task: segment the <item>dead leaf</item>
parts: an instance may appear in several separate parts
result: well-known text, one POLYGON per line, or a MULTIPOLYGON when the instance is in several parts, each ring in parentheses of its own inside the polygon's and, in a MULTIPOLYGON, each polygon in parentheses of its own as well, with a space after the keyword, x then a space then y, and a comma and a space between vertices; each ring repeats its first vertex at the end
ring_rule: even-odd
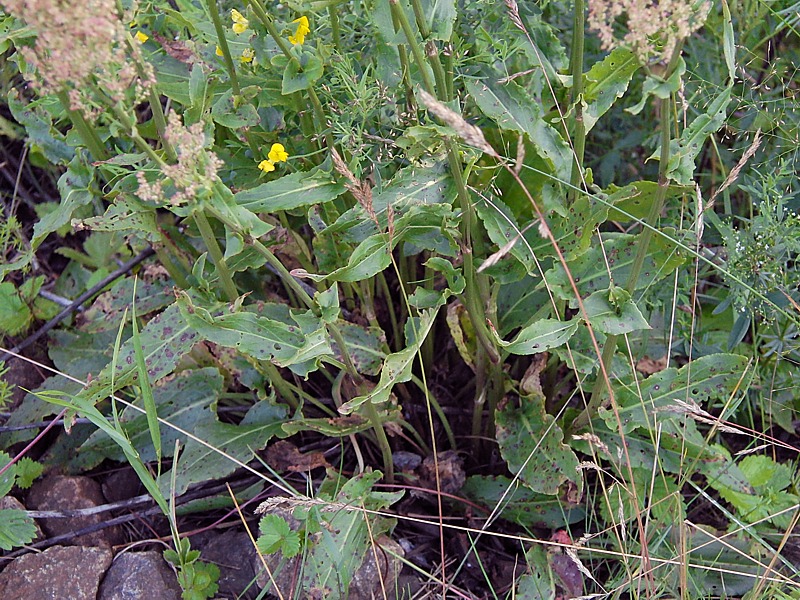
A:
POLYGON ((306 453, 302 453, 295 445, 288 441, 284 440, 280 440, 273 444, 267 449, 266 456, 266 460, 276 471, 281 472, 287 471, 294 472, 306 472, 321 467, 329 468, 331 466, 322 453, 317 451, 306 453))
POLYGON ((648 376, 661 371, 667 367, 668 359, 666 355, 659 359, 653 359, 648 356, 645 356, 636 363, 636 370, 644 375, 648 376))

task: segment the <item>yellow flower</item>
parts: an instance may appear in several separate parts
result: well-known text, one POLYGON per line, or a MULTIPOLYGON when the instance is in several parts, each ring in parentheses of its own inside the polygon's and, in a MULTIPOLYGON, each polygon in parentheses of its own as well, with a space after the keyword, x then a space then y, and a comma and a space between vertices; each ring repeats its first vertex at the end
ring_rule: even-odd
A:
POLYGON ((254 61, 255 51, 251 48, 247 48, 243 50, 240 60, 243 63, 249 63, 254 61))
POLYGON ((274 171, 275 167, 272 161, 268 160, 262 160, 258 165, 259 169, 266 173, 274 171))
POLYGON ((297 28, 295 35, 288 38, 291 43, 295 45, 299 44, 303 44, 305 36, 311 32, 308 19, 306 16, 303 16, 293 21, 293 23, 298 23, 297 28))
POLYGON ((224 54, 221 48, 217 44, 215 52, 216 55, 221 57, 225 55, 224 54))
POLYGON ((240 34, 244 32, 248 29, 249 22, 237 9, 231 9, 231 16, 233 23, 233 30, 236 34, 240 34))
POLYGON ((149 38, 150 37, 141 31, 137 31, 134 37, 138 42, 143 44, 144 43, 149 39, 149 38))
POLYGON ((289 156, 282 144, 276 143, 272 145, 272 146, 268 155, 269 160, 274 163, 281 162, 285 162, 289 156))

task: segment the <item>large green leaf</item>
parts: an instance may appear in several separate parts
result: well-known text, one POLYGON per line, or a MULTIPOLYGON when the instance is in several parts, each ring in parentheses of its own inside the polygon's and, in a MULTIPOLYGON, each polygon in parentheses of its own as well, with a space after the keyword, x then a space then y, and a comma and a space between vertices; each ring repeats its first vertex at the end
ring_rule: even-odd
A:
MULTIPOLYGON (((599 290, 607 289, 610 284, 608 270, 610 266, 614 284, 626 288, 639 245, 640 235, 634 235, 614 233, 604 233, 602 247, 596 245, 580 256, 568 261, 569 269, 580 294, 584 298, 599 290)), ((684 256, 677 245, 671 242, 670 236, 675 235, 672 230, 666 229, 663 235, 656 236, 652 239, 635 288, 642 289, 669 275, 679 265, 684 261, 684 256)), ((548 287, 557 297, 569 301, 572 308, 578 307, 571 284, 561 263, 556 263, 553 268, 544 274, 548 287)))
POLYGON ((456 4, 455 0, 422 0, 420 2, 427 26, 430 31, 430 39, 449 41, 452 35, 453 27, 456 17, 456 4))
POLYGON ((622 48, 616 48, 600 62, 594 64, 585 76, 583 117, 587 134, 591 130, 602 115, 606 113, 616 100, 625 93, 634 74, 639 69, 639 62, 635 54, 629 50, 622 48))
MULTIPOLYGON (((186 431, 193 432, 203 424, 202 419, 217 420, 213 408, 222 389, 223 378, 215 368, 208 367, 182 373, 162 386, 154 387, 153 392, 159 418, 186 431)), ((150 439, 146 414, 127 406, 120 416, 122 428, 143 461, 148 462, 156 460, 154 449, 150 439)), ((95 452, 110 460, 125 461, 125 456, 121 448, 101 431, 96 431, 80 448, 80 452, 95 452)), ((181 440, 182 444, 186 444, 186 437, 164 423, 161 428, 162 438, 163 456, 172 456, 175 440, 181 440)))
MULTIPOLYGON (((678 369, 669 367, 635 384, 619 385, 615 391, 619 417, 624 432, 629 432, 638 427, 651 428, 656 417, 655 412, 672 413, 684 411, 676 402, 690 399, 699 406, 710 400, 725 400, 737 389, 746 373, 748 359, 743 356, 731 354, 715 354, 699 358, 678 369)), ((599 413, 611 429, 618 427, 614 410, 602 409, 599 413)))
MULTIPOLYGON (((727 108, 731 100, 733 90, 732 85, 724 89, 709 105, 705 113, 698 116, 682 133, 679 139, 670 141, 670 155, 666 176, 682 185, 691 185, 694 175, 695 167, 694 160, 701 151, 708 136, 718 131, 725 121, 727 108)), ((657 149, 652 157, 658 157, 661 149, 657 149)))
MULTIPOLYGON (((199 337, 186 322, 177 304, 173 304, 148 322, 139 335, 142 351, 150 382, 153 383, 172 373, 179 360, 199 341, 199 337)), ((120 348, 113 377, 114 383, 113 390, 111 384, 112 376, 110 363, 101 372, 78 396, 82 399, 97 399, 104 398, 119 389, 135 383, 137 375, 134 340, 128 339, 120 348)))
MULTIPOLYGON (((634 219, 645 219, 649 214, 651 205, 654 201, 660 187, 657 181, 638 181, 621 187, 612 184, 603 191, 608 194, 607 201, 614 206, 609 211, 608 218, 615 221, 628 222, 634 219)), ((672 184, 667 187, 665 200, 669 200, 696 193, 692 186, 684 186, 672 184)))
POLYGON ((336 198, 345 191, 344 186, 333 179, 329 174, 319 169, 307 172, 297 172, 289 174, 251 189, 239 192, 234 196, 236 203, 243 206, 254 212, 273 212, 281 210, 289 210, 303 206, 328 202, 336 198))
POLYGON ((466 84, 467 90, 484 114, 492 118, 503 129, 512 130, 527 134, 541 155, 550 161, 556 176, 562 181, 569 182, 573 161, 570 147, 553 127, 544 120, 540 104, 526 94, 522 88, 512 81, 502 85, 490 79, 477 81, 467 79, 466 84))
POLYGON ((495 415, 497 441, 502 455, 512 473, 517 474, 520 480, 535 492, 550 495, 556 495, 563 484, 570 482, 577 488, 577 496, 580 496, 583 485, 582 474, 577 470, 579 463, 577 456, 563 441, 563 432, 555 422, 553 416, 545 413, 543 396, 522 398, 519 406, 507 399, 499 405, 495 415))
POLYGON ((182 293, 178 298, 178 305, 187 325, 198 335, 207 340, 225 347, 233 348, 258 360, 270 360, 279 366, 288 367, 303 376, 316 369, 319 357, 333 355, 324 323, 317 317, 306 313, 292 314, 295 324, 291 325, 279 320, 247 311, 233 312, 217 307, 205 308, 193 302, 186 293, 182 293))
POLYGON ((509 251, 510 255, 514 257, 530 272, 536 269, 535 258, 528 242, 522 233, 511 210, 498 198, 487 194, 477 196, 474 205, 488 235, 492 242, 502 249, 510 242, 515 241, 509 251))
POLYGON ((567 342, 577 329, 580 321, 576 319, 569 321, 561 321, 554 319, 541 319, 529 325, 519 332, 512 342, 506 342, 497 337, 497 343, 507 351, 513 354, 528 355, 541 353, 562 345, 567 342))
POLYGON ((199 441, 189 439, 184 450, 178 457, 174 466, 175 488, 171 486, 172 470, 162 474, 158 482, 160 488, 165 495, 173 493, 177 495, 183 494, 191 484, 223 478, 239 468, 239 463, 248 463, 257 451, 265 447, 272 437, 286 437, 281 427, 288 417, 288 409, 284 406, 274 405, 265 400, 254 405, 247 413, 239 425, 220 422, 213 411, 208 408, 203 409, 207 414, 200 417, 193 433, 199 441))
POLYGON ((501 476, 491 477, 476 475, 468 477, 460 492, 464 496, 487 507, 490 512, 499 509, 498 516, 526 527, 538 527, 550 529, 558 529, 583 520, 586 513, 583 506, 560 497, 536 493, 506 477, 501 476))

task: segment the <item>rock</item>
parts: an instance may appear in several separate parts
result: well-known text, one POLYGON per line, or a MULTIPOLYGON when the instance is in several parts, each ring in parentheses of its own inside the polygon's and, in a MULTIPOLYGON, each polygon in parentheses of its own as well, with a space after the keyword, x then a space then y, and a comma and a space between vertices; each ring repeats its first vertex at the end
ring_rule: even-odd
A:
POLYGON ((258 595, 260 588, 256 583, 256 575, 261 568, 261 563, 249 537, 244 531, 229 530, 222 533, 212 531, 197 535, 192 537, 192 547, 201 551, 201 560, 216 564, 220 570, 218 597, 223 598, 240 598, 244 600, 254 600, 258 595))
POLYGON ((135 472, 131 467, 125 467, 114 471, 102 482, 102 493, 107 502, 117 502, 130 499, 145 493, 145 489, 135 472))
POLYGON ((105 548, 74 546, 54 546, 39 554, 29 554, 16 559, 6 567, 0 575, 0 598, 19 600, 67 599, 72 600, 96 600, 101 578, 112 561, 112 553, 110 549, 105 548))
MULTIPOLYGON (((80 476, 73 477, 52 475, 34 483, 28 495, 27 504, 31 510, 48 511, 62 511, 95 507, 105 503, 99 484, 91 478, 80 476)), ((103 523, 107 518, 107 512, 88 515, 62 518, 49 518, 39 519, 39 523, 48 537, 58 536, 103 523)), ((123 541, 122 530, 118 527, 109 527, 70 539, 66 543, 77 545, 110 547, 123 541)))
POLYGON ((117 556, 102 582, 97 600, 181 600, 181 589, 177 581, 175 573, 165 561, 160 553, 155 551, 127 552, 117 556))

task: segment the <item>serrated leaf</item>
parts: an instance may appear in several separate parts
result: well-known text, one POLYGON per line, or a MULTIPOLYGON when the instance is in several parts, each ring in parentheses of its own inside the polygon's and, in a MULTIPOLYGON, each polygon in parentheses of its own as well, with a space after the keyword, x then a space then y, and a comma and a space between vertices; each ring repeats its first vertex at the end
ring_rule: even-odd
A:
POLYGON ((299 534, 291 529, 286 520, 276 514, 269 514, 262 517, 259 523, 259 528, 260 534, 256 542, 257 547, 262 553, 271 554, 280 551, 284 557, 291 558, 299 553, 301 547, 299 534))
POLYGON ((610 335, 621 335, 644 329, 652 329, 631 298, 629 294, 621 305, 615 305, 609 299, 609 290, 599 290, 587 298, 583 302, 589 321, 593 328, 610 335))
POLYGON ((594 64, 585 76, 583 117, 585 124, 585 132, 589 132, 602 115, 606 113, 616 100, 624 95, 633 76, 640 66, 636 55, 628 49, 622 48, 616 48, 600 62, 594 64))
POLYGON ((27 457, 22 457, 16 464, 16 485, 21 489, 26 489, 30 488, 34 480, 38 478, 42 473, 45 467, 42 464, 27 457))
POLYGON ((32 518, 28 516, 27 512, 23 510, 11 509, 4 509, 0 511, 0 549, 8 551, 14 548, 30 544, 36 536, 37 531, 36 526, 32 518))
POLYGON ((234 195, 235 202, 239 205, 245 207, 254 212, 273 212, 328 202, 340 196, 346 190, 342 184, 338 183, 328 174, 320 170, 315 170, 307 172, 297 172, 286 175, 248 190, 241 191, 234 195))
POLYGON ((544 409, 544 398, 529 397, 521 401, 521 406, 517 407, 514 402, 506 400, 499 405, 495 415, 496 425, 496 436, 500 451, 511 472, 518 475, 520 480, 533 491, 549 495, 556 495, 563 484, 570 482, 576 485, 579 497, 583 486, 583 478, 577 470, 579 462, 575 454, 563 441, 563 433, 556 423, 552 415, 547 414, 544 409))
MULTIPOLYGON (((682 409, 676 405, 676 400, 684 400, 688 398, 700 405, 712 399, 726 400, 742 382, 749 361, 746 357, 730 354, 715 354, 699 358, 678 369, 669 368, 650 376, 634 385, 620 386, 615 392, 617 408, 623 432, 628 433, 639 427, 652 427, 655 411, 679 413, 682 409)), ((615 411, 601 409, 600 414, 610 428, 614 429, 618 428, 615 411)))
POLYGON ((580 321, 576 319, 569 321, 561 321, 554 319, 542 319, 529 325, 519 332, 512 342, 506 342, 496 336, 497 343, 513 354, 528 355, 541 353, 562 345, 567 342, 577 329, 580 321))

